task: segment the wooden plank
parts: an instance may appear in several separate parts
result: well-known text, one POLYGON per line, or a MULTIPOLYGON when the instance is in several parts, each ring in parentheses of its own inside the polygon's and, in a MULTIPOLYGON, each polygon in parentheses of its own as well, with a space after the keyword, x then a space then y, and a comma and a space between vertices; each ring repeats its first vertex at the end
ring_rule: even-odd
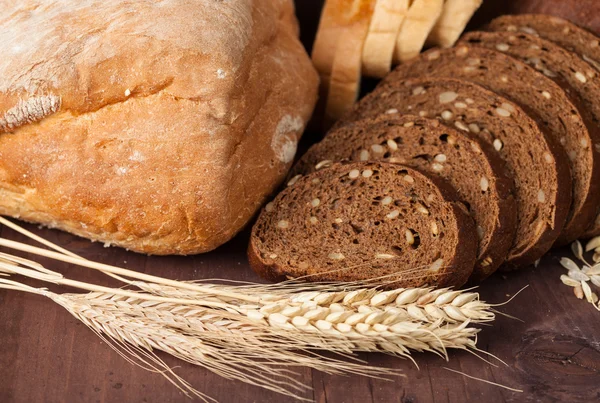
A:
MULTIPOLYGON (((484 327, 479 340, 479 347, 505 361, 508 365, 491 366, 468 352, 451 352, 449 363, 432 354, 418 354, 414 356, 419 368, 409 361, 378 354, 362 355, 370 364, 402 369, 406 376, 389 381, 357 377, 332 376, 305 369, 299 370, 299 379, 314 388, 304 396, 319 402, 451 402, 483 399, 487 402, 521 401, 526 399, 583 402, 595 399, 600 393, 600 323, 597 312, 588 304, 575 298, 571 290, 560 283, 559 276, 565 271, 558 265, 557 256, 570 254, 567 248, 545 258, 538 268, 496 275, 481 286, 480 291, 484 300, 497 303, 504 302, 524 286, 529 285, 514 301, 497 309, 502 312, 520 318, 522 322, 500 315, 492 326, 484 327), (449 372, 444 367, 524 390, 524 394, 514 393, 449 372)), ((63 309, 38 296, 0 290, 0 402, 140 401, 145 402, 187 401, 186 397, 160 376, 130 365, 63 309)), ((231 243, 212 253, 195 257, 147 257, 96 244, 56 231, 27 227, 32 230, 86 257, 158 275, 179 279, 222 278, 249 281, 259 280, 247 265, 245 257, 247 234, 242 234, 231 243)), ((205 370, 162 355, 170 365, 178 366, 177 372, 203 392, 224 402, 290 402, 294 400, 241 383, 225 380, 205 370)), ((117 284, 100 273, 51 261, 47 266, 81 280, 117 284)), ((2 229, 0 235, 21 241, 26 239, 9 230, 2 229)))
MULTIPOLYGON (((600 395, 600 323, 597 312, 587 303, 574 298, 571 290, 560 283, 559 276, 565 272, 557 263, 557 256, 570 254, 565 248, 545 258, 537 269, 530 268, 519 272, 495 275, 479 288, 484 300, 500 304, 526 285, 530 286, 512 302, 497 309, 503 313, 520 318, 522 322, 501 315, 480 333, 479 347, 509 364, 493 366, 466 352, 451 352, 449 363, 432 354, 415 354, 414 358, 419 368, 409 361, 378 354, 362 355, 370 364, 402 369, 406 376, 389 381, 356 377, 329 376, 309 369, 299 369, 299 379, 314 388, 304 396, 319 402, 447 402, 480 401, 487 403, 514 401, 549 401, 586 402, 597 400, 600 395), (524 390, 523 394, 508 391, 449 372, 444 367, 524 390)), ((160 376, 130 365, 82 324, 61 308, 42 297, 0 290, 0 402, 189 402, 187 398, 160 376)), ((247 266, 245 254, 248 234, 242 234, 225 246, 209 254, 193 257, 146 257, 114 248, 106 249, 102 246, 58 231, 42 230, 28 226, 33 231, 84 257, 166 277, 179 279, 222 278, 249 281, 260 280, 247 266)), ((160 355, 168 364, 178 367, 176 371, 201 391, 223 402, 294 402, 294 400, 241 383, 225 380, 204 369, 180 362, 166 355, 160 355)), ((311 45, 322 0, 304 0, 297 6, 305 44, 311 45)), ((48 267, 85 281, 118 285, 101 273, 54 262, 46 262, 48 267)), ((472 26, 484 23, 501 8, 497 3, 485 1, 472 26)), ((26 239, 0 226, 0 236, 21 241, 26 239)))

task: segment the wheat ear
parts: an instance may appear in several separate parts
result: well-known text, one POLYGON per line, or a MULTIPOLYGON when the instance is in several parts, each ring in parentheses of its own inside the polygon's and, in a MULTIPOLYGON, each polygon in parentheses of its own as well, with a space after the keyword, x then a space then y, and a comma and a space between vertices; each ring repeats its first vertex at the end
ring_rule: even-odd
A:
POLYGON ((230 379, 237 379, 295 397, 305 387, 292 379, 284 366, 307 366, 331 373, 353 373, 370 376, 398 375, 396 371, 371 367, 352 360, 352 354, 359 351, 380 352, 410 358, 410 351, 432 351, 448 359, 446 351, 449 347, 475 352, 478 329, 470 327, 471 323, 489 322, 495 318, 490 304, 480 301, 478 293, 445 289, 418 288, 383 291, 376 287, 366 288, 362 283, 341 283, 301 284, 294 281, 265 285, 258 284, 228 285, 174 281, 85 260, 59 249, 48 242, 43 243, 59 252, 52 252, 0 238, 0 245, 103 271, 114 276, 123 276, 126 283, 140 288, 142 292, 104 287, 72 280, 33 261, 7 254, 0 254, 0 275, 17 274, 43 281, 93 291, 89 294, 55 294, 43 289, 37 289, 6 279, 0 279, 0 288, 38 293, 50 298, 81 320, 127 359, 150 370, 161 373, 177 386, 198 396, 206 398, 174 373, 154 354, 154 350, 162 350, 181 359, 207 368, 230 379), (337 359, 321 355, 322 350, 342 354, 337 359))

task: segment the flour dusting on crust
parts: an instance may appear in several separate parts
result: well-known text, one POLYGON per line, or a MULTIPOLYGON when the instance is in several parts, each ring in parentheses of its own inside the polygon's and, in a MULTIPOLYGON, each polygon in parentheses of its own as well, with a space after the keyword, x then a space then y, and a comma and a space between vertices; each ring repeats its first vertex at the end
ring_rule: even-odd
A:
POLYGON ((302 118, 298 116, 285 115, 279 122, 276 129, 275 134, 271 142, 271 146, 276 156, 281 162, 286 164, 291 162, 293 160, 297 150, 298 134, 304 130, 304 122, 302 118))
POLYGON ((6 132, 11 131, 23 125, 31 123, 37 122, 50 115, 55 113, 60 109, 61 101, 60 97, 53 95, 45 95, 47 96, 34 97, 24 100, 20 100, 17 105, 6 111, 0 119, 0 132, 6 132))

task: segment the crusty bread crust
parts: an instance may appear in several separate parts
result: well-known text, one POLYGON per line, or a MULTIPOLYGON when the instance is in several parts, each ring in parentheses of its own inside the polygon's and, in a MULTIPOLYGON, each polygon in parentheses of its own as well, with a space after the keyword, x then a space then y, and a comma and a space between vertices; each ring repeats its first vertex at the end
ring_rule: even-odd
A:
POLYGON ((84 0, 73 5, 51 0, 17 2, 0 10, 0 52, 0 116, 6 124, 0 127, 0 213, 62 229, 88 238, 150 254, 193 254, 211 250, 230 239, 248 222, 269 194, 276 188, 292 163, 297 143, 316 100, 317 75, 298 40, 292 0, 205 2, 174 0, 158 3, 151 1, 84 0))
POLYGON ((377 0, 375 6, 374 13, 370 25, 368 34, 363 48, 362 63, 363 74, 367 76, 378 78, 382 78, 391 70, 393 54, 398 33, 407 13, 409 4, 409 0, 377 0))

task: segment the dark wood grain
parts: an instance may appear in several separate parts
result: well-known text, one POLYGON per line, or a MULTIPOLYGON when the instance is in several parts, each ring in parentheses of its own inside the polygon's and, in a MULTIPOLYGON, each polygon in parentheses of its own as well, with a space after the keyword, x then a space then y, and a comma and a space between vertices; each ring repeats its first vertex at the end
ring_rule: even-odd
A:
MULTIPOLYGON (((600 398, 600 315, 588 303, 576 299, 571 290, 560 283, 559 276, 564 272, 556 257, 569 254, 569 250, 560 250, 543 260, 539 267, 493 277, 480 287, 482 299, 496 303, 505 301, 525 285, 530 286, 508 304, 497 309, 523 322, 500 315, 493 325, 484 327, 479 339, 479 347, 505 361, 508 365, 491 366, 468 352, 451 352, 449 363, 431 354, 418 354, 414 356, 419 368, 409 361, 376 354, 360 356, 372 364, 402 369, 407 377, 387 381, 356 377, 331 376, 307 369, 298 370, 298 378, 314 388, 304 396, 319 402, 461 402, 484 398, 485 402, 532 401, 589 402, 600 398), (448 372, 444 367, 524 390, 522 394, 508 391, 448 372)), ((138 402, 187 401, 185 397, 160 376, 130 365, 63 309, 43 297, 0 290, 0 402, 138 402)), ((165 277, 182 279, 219 278, 260 281, 248 267, 245 256, 246 232, 215 252, 195 257, 147 257, 96 244, 56 231, 27 226, 37 233, 85 257, 165 277)), ((293 400, 242 383, 225 380, 203 369, 161 355, 169 364, 180 367, 176 371, 201 391, 223 402, 289 402, 293 400)), ((80 280, 109 284, 115 284, 98 272, 54 262, 46 262, 48 267, 80 280)), ((21 236, 3 227, 0 236, 21 241, 27 241, 21 236)))
MULTIPOLYGON (((409 361, 375 354, 360 356, 371 364, 401 369, 406 376, 389 381, 355 377, 331 376, 307 369, 298 370, 298 378, 314 389, 303 396, 318 402, 340 403, 361 402, 455 402, 478 401, 489 403, 533 401, 580 402, 599 401, 600 394, 600 315, 588 303, 576 299, 571 290, 560 283, 559 276, 564 272, 556 257, 568 254, 568 250, 560 250, 545 258, 538 267, 504 275, 495 275, 480 287, 483 300, 498 303, 505 301, 524 286, 530 286, 511 302, 497 309, 522 321, 499 315, 493 326, 486 326, 480 334, 479 348, 505 361, 507 365, 491 365, 467 352, 451 352, 449 363, 431 354, 414 355, 418 368, 409 361), (525 393, 515 393, 447 371, 445 367, 512 387, 523 389, 525 393)), ((42 297, 9 291, 0 291, 0 402, 185 402, 189 400, 162 377, 129 364, 78 321, 60 307, 42 297)), ((248 233, 243 233, 231 242, 212 253, 194 257, 148 257, 92 243, 61 232, 27 226, 46 238, 87 258, 173 279, 225 278, 239 280, 260 281, 248 266, 245 254, 248 233)), ((180 362, 166 355, 161 355, 170 365, 179 367, 176 371, 198 389, 222 402, 290 402, 294 400, 241 383, 225 380, 204 369, 180 362)), ((309 48, 314 37, 322 0, 299 0, 297 4, 304 42, 309 48)), ((44 262, 50 268, 84 281, 113 285, 117 284, 100 273, 55 262, 44 262)), ((487 1, 483 10, 477 16, 474 24, 482 24, 502 8, 499 2, 487 1)), ((22 242, 25 238, 5 228, 0 228, 0 236, 22 242)))

